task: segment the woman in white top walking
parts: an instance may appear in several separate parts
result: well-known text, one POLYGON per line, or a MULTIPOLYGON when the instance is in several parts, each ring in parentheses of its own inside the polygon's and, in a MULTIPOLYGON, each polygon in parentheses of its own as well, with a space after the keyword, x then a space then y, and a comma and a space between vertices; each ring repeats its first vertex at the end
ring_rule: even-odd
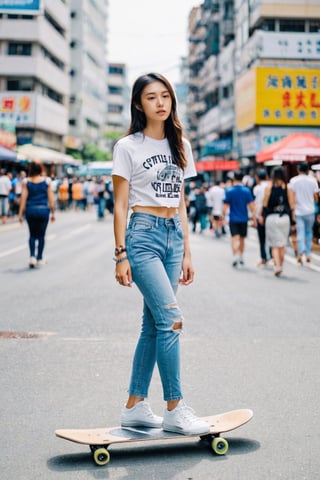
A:
POLYGON ((180 355, 179 338, 183 324, 183 316, 176 299, 178 284, 189 285, 194 277, 188 238, 188 227, 184 194, 184 179, 196 175, 190 144, 182 135, 182 128, 177 115, 175 94, 168 80, 160 74, 151 73, 139 77, 133 86, 131 102, 131 123, 127 136, 118 141, 114 149, 113 185, 114 189, 114 228, 116 265, 115 276, 120 285, 131 287, 133 280, 142 293, 144 301, 141 332, 134 356, 129 391, 129 398, 122 412, 121 421, 122 426, 137 426, 162 427, 166 430, 186 434, 201 434, 209 431, 209 425, 195 416, 182 400, 180 373, 180 355), (163 390, 164 399, 167 403, 163 418, 154 414, 146 400, 152 375, 156 362, 159 369, 163 390), (132 212, 128 227, 127 218, 129 208, 132 212))

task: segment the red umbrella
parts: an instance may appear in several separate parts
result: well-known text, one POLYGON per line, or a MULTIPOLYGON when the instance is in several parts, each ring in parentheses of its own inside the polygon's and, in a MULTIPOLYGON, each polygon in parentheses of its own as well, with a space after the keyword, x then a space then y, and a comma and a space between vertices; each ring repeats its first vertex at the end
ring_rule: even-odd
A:
POLYGON ((256 158, 257 163, 260 163, 272 160, 281 161, 304 161, 313 158, 320 157, 320 138, 312 133, 304 133, 300 132, 298 133, 293 133, 284 138, 279 141, 274 143, 257 153, 256 158))

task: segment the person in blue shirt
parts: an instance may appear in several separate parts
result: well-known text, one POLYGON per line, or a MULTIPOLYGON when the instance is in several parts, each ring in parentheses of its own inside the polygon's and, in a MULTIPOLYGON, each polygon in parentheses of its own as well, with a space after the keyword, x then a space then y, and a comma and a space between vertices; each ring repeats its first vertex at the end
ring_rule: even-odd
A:
POLYGON ((253 225, 256 226, 255 203, 251 190, 242 184, 243 174, 239 171, 234 172, 234 179, 233 186, 227 189, 224 204, 224 216, 229 209, 229 225, 231 237, 231 244, 233 256, 232 266, 237 267, 238 264, 243 265, 244 263, 243 257, 245 246, 245 239, 247 235, 247 229, 249 217, 248 214, 248 209, 250 210, 252 217, 253 225))

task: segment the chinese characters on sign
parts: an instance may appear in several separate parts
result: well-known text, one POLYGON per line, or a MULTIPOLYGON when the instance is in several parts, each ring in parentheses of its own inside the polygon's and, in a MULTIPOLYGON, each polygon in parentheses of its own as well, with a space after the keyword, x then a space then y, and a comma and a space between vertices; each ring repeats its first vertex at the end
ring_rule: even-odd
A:
POLYGON ((17 94, 13 95, 4 94, 0 94, 0 121, 14 122, 17 125, 29 125, 34 122, 34 116, 32 106, 32 100, 30 95, 17 94))
POLYGON ((320 120, 320 74, 319 70, 263 68, 257 68, 257 123, 266 124, 299 124, 310 125, 319 124, 320 120))

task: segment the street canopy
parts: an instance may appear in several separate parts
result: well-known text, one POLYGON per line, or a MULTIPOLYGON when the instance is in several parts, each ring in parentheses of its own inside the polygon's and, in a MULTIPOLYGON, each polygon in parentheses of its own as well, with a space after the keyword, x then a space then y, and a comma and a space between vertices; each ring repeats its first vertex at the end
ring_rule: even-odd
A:
POLYGON ((304 133, 299 133, 290 134, 277 142, 274 143, 257 153, 256 158, 257 163, 260 163, 273 161, 277 162, 286 161, 290 162, 309 161, 315 160, 320 157, 320 137, 308 132, 304 133))
POLYGON ((221 160, 216 159, 212 160, 208 159, 211 157, 206 157, 206 159, 200 161, 195 163, 196 169, 198 171, 231 171, 238 170, 239 168, 239 164, 237 160, 231 160, 219 159, 221 160))
POLYGON ((16 161, 17 159, 17 153, 14 151, 6 148, 0 145, 0 160, 12 161, 16 161))
POLYGON ((47 148, 36 146, 32 144, 26 144, 19 147, 18 146, 19 156, 24 157, 30 161, 39 160, 47 164, 59 164, 80 165, 82 162, 73 158, 71 155, 64 154, 62 152, 47 148))

